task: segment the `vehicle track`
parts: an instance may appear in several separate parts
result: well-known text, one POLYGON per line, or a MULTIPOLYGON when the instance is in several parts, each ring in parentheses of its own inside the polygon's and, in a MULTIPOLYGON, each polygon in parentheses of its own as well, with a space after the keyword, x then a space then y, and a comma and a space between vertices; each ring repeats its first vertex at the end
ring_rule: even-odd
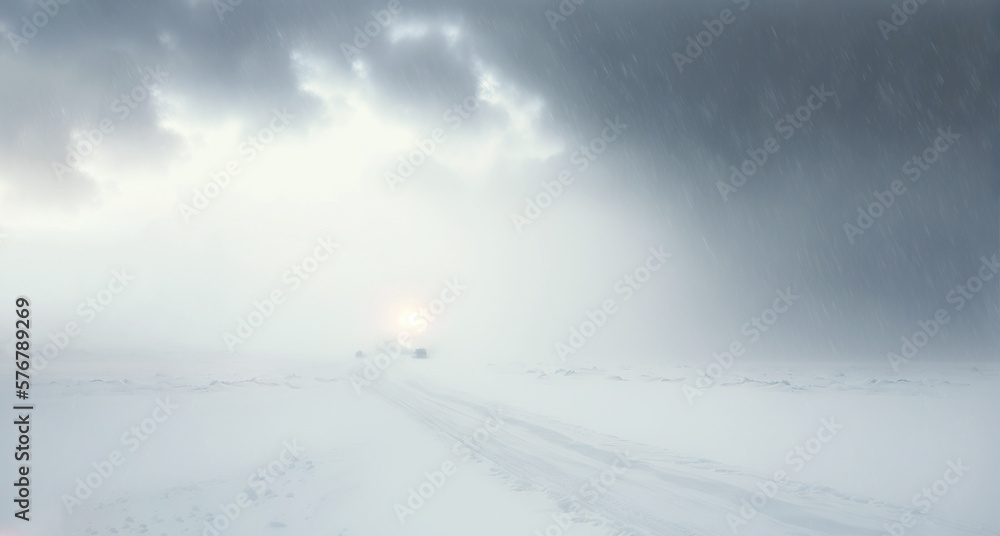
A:
MULTIPOLYGON (((502 408, 503 427, 476 449, 479 456, 499 468, 514 490, 544 490, 564 512, 569 512, 573 522, 603 526, 611 532, 649 536, 682 535, 823 535, 878 536, 886 533, 885 525, 896 521, 910 509, 872 499, 853 496, 828 487, 793 482, 780 485, 777 493, 747 523, 732 530, 727 514, 738 517, 742 499, 749 500, 759 484, 771 478, 712 461, 678 455, 656 447, 631 442, 509 408, 502 408), (631 465, 598 493, 592 485, 585 500, 580 488, 609 470, 621 453, 626 453, 631 465)), ((461 441, 496 411, 464 395, 437 392, 412 382, 380 382, 372 391, 452 441, 461 441)), ((978 534, 999 534, 927 516, 918 516, 917 525, 906 529, 906 536, 954 536, 978 534)), ((546 535, 544 525, 538 532, 546 535)))

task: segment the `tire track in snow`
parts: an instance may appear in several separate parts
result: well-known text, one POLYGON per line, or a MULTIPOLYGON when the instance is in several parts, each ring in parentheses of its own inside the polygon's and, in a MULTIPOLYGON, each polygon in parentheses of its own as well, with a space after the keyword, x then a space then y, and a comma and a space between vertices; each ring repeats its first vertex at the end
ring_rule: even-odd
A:
MULTIPOLYGON (((504 471, 514 489, 537 489, 546 491, 563 511, 572 511, 573 497, 579 497, 580 486, 609 468, 619 452, 626 452, 632 465, 594 501, 585 504, 586 512, 573 515, 573 523, 598 525, 643 536, 678 535, 733 535, 726 514, 739 515, 740 502, 759 490, 755 485, 770 478, 708 460, 681 456, 660 448, 634 443, 504 407, 504 427, 477 450, 478 455, 504 471)), ((765 535, 825 536, 829 535, 878 536, 885 534, 885 524, 895 522, 909 509, 869 498, 858 498, 827 487, 795 482, 779 486, 779 491, 736 534, 740 536, 765 535)), ((491 414, 488 407, 464 396, 435 392, 414 383, 382 382, 372 391, 448 438, 459 441, 491 414)), ((975 534, 994 534, 929 516, 917 516, 917 524, 906 531, 907 536, 963 536, 975 534)))

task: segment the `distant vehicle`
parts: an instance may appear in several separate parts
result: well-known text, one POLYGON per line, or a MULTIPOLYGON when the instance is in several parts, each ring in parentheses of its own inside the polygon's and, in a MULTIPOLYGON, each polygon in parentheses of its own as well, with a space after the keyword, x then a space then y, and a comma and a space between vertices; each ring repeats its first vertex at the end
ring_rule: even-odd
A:
POLYGON ((427 358, 427 350, 424 348, 417 348, 414 352, 413 357, 416 358, 427 358))
POLYGON ((358 358, 362 358, 365 356, 364 352, 359 350, 359 351, 356 352, 355 357, 358 358))

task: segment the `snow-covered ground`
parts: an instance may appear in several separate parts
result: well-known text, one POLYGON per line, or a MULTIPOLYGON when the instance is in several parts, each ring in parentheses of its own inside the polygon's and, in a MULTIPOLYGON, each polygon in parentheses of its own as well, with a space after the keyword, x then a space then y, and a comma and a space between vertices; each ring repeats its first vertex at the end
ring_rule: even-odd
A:
POLYGON ((726 534, 757 535, 1000 534, 997 409, 1000 405, 1000 375, 996 368, 958 364, 933 368, 911 365, 894 374, 889 367, 823 366, 733 370, 690 402, 683 386, 696 386, 694 368, 608 369, 587 365, 463 365, 445 360, 400 358, 366 382, 361 359, 328 362, 201 360, 139 371, 127 364, 65 361, 39 372, 33 394, 32 524, 4 519, 0 534, 303 535, 649 535, 726 534))

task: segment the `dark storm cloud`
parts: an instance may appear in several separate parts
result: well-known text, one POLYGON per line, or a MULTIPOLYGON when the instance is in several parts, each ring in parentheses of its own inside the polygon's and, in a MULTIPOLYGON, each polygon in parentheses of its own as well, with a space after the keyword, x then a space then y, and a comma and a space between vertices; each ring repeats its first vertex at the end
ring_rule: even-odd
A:
MULTIPOLYGON (((585 2, 556 24, 545 12, 558 10, 558 2, 404 1, 395 21, 427 23, 432 29, 427 37, 393 43, 383 34, 360 51, 386 113, 434 116, 476 90, 476 61, 483 61, 510 83, 545 98, 549 125, 580 142, 605 119, 620 116, 631 125, 627 146, 606 158, 619 171, 589 187, 626 200, 666 232, 678 234, 686 255, 733 302, 689 305, 713 311, 720 338, 737 328, 775 289, 793 285, 805 296, 795 327, 804 346, 845 355, 889 346, 941 306, 949 289, 974 274, 982 257, 998 250, 997 113, 998 3, 930 0, 885 39, 877 21, 891 19, 892 2, 755 1, 585 2), (950 128, 963 137, 917 184, 852 245, 842 226, 856 221, 858 208, 903 175, 903 163, 933 143, 938 128, 950 128), (716 186, 775 133, 775 122, 808 102, 814 86, 836 93, 746 183, 724 200, 716 186), (675 54, 727 8, 736 19, 680 72, 675 54), (435 25, 460 25, 462 40, 452 46, 435 25)), ((220 20, 211 1, 147 3, 74 1, 16 53, 7 42, 0 50, 5 82, 0 88, 1 156, 11 164, 0 179, 66 204, 89 195, 88 182, 56 183, 49 162, 64 158, 71 129, 95 126, 119 93, 135 86, 143 69, 160 64, 171 73, 170 88, 210 120, 232 116, 265 118, 273 107, 285 106, 304 117, 320 117, 318 102, 298 88, 292 51, 303 51, 323 58, 345 77, 352 73, 340 47, 389 2, 244 2, 220 20)), ((983 350, 998 344, 996 289, 971 306, 945 336, 949 342, 983 350)), ((148 141, 133 159, 168 159, 175 147, 148 106, 120 128, 148 141)), ((20 31, 20 19, 40 9, 24 2, 0 8, 7 31, 20 31)))
MULTIPOLYGON (((941 306, 952 287, 965 282, 998 247, 997 116, 998 5, 972 2, 927 2, 885 40, 877 21, 891 21, 891 2, 753 2, 744 13, 729 2, 647 5, 627 4, 619 10, 586 3, 551 33, 535 18, 533 33, 508 28, 518 38, 506 40, 506 58, 522 66, 530 85, 548 94, 559 121, 583 126, 620 113, 637 127, 629 155, 652 160, 641 165, 622 157, 617 165, 627 171, 608 179, 608 193, 637 190, 654 194, 640 206, 667 229, 667 218, 684 222, 682 233, 703 268, 731 298, 731 307, 714 303, 714 322, 739 327, 756 295, 763 301, 776 288, 794 284, 812 304, 796 322, 804 347, 844 355, 895 343, 941 306), (906 179, 901 166, 934 142, 939 128, 950 128, 963 136, 960 143, 909 189, 875 226, 851 245, 842 224, 856 222, 858 206, 867 206, 896 179, 906 179), (836 94, 743 186, 725 203, 715 185, 774 134, 776 121, 807 102, 813 86, 822 86, 836 94), (672 57, 726 7, 736 12, 736 20, 682 73, 672 57)), ((942 349, 969 346, 974 353, 990 355, 998 342, 995 285, 943 335, 942 349)))

